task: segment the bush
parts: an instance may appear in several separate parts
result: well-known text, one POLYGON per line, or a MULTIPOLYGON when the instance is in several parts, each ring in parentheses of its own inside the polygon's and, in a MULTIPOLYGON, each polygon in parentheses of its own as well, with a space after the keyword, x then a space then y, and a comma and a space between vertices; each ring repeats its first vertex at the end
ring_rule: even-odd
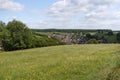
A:
POLYGON ((88 44, 98 44, 98 41, 95 39, 91 39, 86 42, 88 44))
POLYGON ((118 33, 117 34, 117 42, 120 43, 120 32, 118 33))
POLYGON ((40 36, 36 35, 34 37, 33 44, 34 42, 34 47, 43 47, 48 46, 61 45, 66 44, 62 42, 61 42, 55 38, 51 37, 50 38, 44 35, 40 36))
POLYGON ((9 36, 2 41, 4 49, 7 51, 15 50, 24 49, 31 48, 33 44, 32 45, 32 40, 33 36, 31 30, 23 23, 19 21, 15 20, 12 21, 7 24, 7 27, 6 27, 9 32, 9 36))

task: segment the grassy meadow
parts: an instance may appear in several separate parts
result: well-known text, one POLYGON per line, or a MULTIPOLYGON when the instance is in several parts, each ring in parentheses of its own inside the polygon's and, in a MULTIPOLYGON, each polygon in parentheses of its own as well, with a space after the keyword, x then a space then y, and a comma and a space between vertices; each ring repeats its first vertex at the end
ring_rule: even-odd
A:
POLYGON ((84 45, 74 45, 56 46, 39 48, 24 50, 23 50, 8 52, 0 52, 0 80, 120 80, 120 45, 118 44, 101 44, 93 45, 86 44, 84 45))

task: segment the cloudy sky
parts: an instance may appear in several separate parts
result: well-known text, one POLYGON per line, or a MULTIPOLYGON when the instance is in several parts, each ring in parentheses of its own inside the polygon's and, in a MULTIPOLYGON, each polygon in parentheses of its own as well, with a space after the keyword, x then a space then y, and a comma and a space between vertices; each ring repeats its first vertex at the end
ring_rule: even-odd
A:
POLYGON ((33 28, 44 29, 48 28, 67 29, 105 29, 120 30, 120 0, 0 0, 0 20, 1 20, 7 23, 7 22, 12 20, 15 19, 19 20, 25 23, 26 23, 29 28, 33 28))

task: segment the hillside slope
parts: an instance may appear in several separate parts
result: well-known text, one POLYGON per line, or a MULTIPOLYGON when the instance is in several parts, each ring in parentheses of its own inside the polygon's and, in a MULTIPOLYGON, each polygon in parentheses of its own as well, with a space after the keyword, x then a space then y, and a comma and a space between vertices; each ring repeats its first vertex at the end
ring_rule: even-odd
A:
POLYGON ((96 45, 73 45, 57 46, 40 48, 24 50, 19 51, 7 52, 1 52, 0 55, 0 80, 120 80, 120 56, 120 45, 116 44, 100 44, 96 45))

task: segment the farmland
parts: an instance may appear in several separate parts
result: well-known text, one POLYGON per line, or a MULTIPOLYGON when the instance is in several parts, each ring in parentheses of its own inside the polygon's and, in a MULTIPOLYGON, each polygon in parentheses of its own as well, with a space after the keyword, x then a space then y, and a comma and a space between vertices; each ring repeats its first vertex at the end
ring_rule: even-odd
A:
POLYGON ((24 50, 15 51, 7 52, 0 52, 0 80, 120 80, 120 45, 118 44, 86 44, 82 45, 73 45, 55 46, 39 48, 24 50))

